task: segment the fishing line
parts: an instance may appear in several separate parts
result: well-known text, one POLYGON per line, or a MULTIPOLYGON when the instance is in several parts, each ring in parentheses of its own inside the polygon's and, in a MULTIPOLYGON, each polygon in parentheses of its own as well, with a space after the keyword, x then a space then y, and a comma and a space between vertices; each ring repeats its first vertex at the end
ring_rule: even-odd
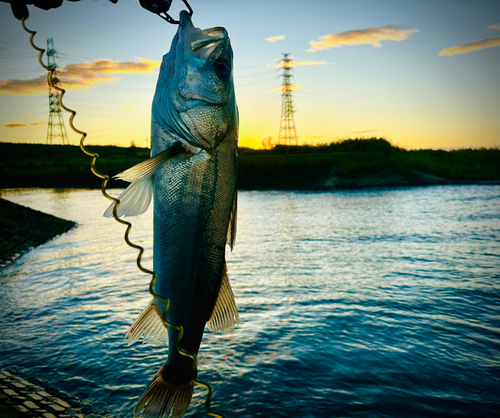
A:
MULTIPOLYGON (((136 261, 136 265, 141 272, 151 275, 152 277, 149 287, 149 291, 155 299, 162 301, 166 305, 160 316, 163 322, 166 326, 177 330, 178 334, 177 342, 175 342, 177 351, 182 355, 190 358, 193 362, 193 375, 197 367, 197 356, 193 353, 191 353, 181 347, 181 342, 184 330, 182 326, 177 326, 167 321, 167 313, 170 305, 170 301, 155 293, 153 289, 156 278, 154 272, 142 266, 142 257, 144 253, 144 248, 132 242, 129 237, 132 226, 130 222, 120 219, 117 215, 117 210, 120 204, 119 199, 115 198, 108 194, 106 190, 107 184, 110 178, 108 175, 101 173, 96 169, 96 162, 100 155, 87 150, 85 144, 87 133, 76 128, 73 122, 77 112, 65 106, 62 100, 66 90, 58 86, 54 82, 56 69, 48 66, 43 63, 42 59, 45 49, 39 48, 34 44, 33 39, 37 32, 27 28, 25 24, 27 17, 25 16, 20 20, 24 30, 30 34, 30 44, 38 53, 38 60, 41 66, 48 72, 47 77, 48 82, 51 87, 60 92, 58 100, 61 107, 67 112, 71 114, 69 121, 70 128, 81 137, 79 145, 83 153, 92 158, 90 165, 91 172, 97 177, 103 180, 101 184, 101 191, 104 197, 114 202, 113 214, 113 218, 119 223, 126 226, 126 230, 124 234, 124 239, 128 246, 139 251, 136 261)), ((212 394, 212 389, 209 384, 195 379, 194 383, 208 391, 207 397, 205 403, 205 408, 208 415, 220 418, 224 418, 223 415, 213 412, 210 407, 212 394)))

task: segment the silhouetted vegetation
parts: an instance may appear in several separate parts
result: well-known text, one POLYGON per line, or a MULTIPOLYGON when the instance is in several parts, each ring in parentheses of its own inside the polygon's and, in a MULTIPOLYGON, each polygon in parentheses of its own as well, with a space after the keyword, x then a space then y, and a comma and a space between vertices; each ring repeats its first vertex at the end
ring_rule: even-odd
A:
POLYGON ((391 145, 389 141, 382 138, 374 138, 364 139, 356 138, 317 146, 288 146, 280 145, 270 150, 240 149, 240 188, 249 189, 270 189, 274 188, 295 189, 304 188, 308 189, 333 187, 344 188, 379 186, 394 186, 440 184, 456 182, 500 181, 500 149, 468 149, 447 151, 439 150, 414 150, 410 151, 391 145))
MULTIPOLYGON (((239 188, 244 189, 311 189, 425 185, 461 182, 500 182, 500 149, 422 150, 406 150, 393 146, 387 140, 380 138, 361 139, 356 138, 323 145, 287 146, 281 145, 265 150, 239 148, 239 188)), ((101 181, 91 174, 89 167, 91 158, 84 155, 78 146, 10 144, 0 142, 0 187, 74 187, 99 188, 101 181)), ((89 146, 90 150, 99 154, 97 170, 112 176, 149 157, 149 149, 134 147, 126 148, 110 146, 89 146)), ((124 187, 126 183, 112 179, 109 187, 124 187)))
MULTIPOLYGON (((13 187, 54 187, 99 188, 102 181, 90 172, 90 166, 91 158, 84 154, 78 146, 60 145, 22 144, 0 143, 0 188, 13 187)), ((87 149, 98 154, 97 170, 105 174, 114 175, 123 170, 148 158, 150 149, 134 147, 127 148, 111 146, 88 146, 87 149)), ((109 187, 125 187, 127 183, 110 178, 109 187)))

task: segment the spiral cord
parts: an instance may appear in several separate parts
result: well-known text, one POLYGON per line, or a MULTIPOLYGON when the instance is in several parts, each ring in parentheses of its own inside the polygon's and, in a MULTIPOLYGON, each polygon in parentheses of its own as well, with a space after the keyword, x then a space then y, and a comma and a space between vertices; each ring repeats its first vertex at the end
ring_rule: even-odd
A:
MULTIPOLYGON (((167 313, 170 305, 170 301, 155 293, 153 289, 156 278, 154 272, 146 268, 142 264, 142 257, 144 253, 144 248, 132 242, 129 237, 132 226, 130 222, 120 219, 117 215, 117 210, 120 204, 119 199, 115 198, 108 194, 106 189, 110 176, 99 172, 96 167, 96 162, 99 157, 99 155, 88 150, 85 145, 85 141, 87 133, 76 128, 73 122, 77 112, 65 106, 62 100, 66 90, 54 83, 55 68, 50 67, 44 64, 42 58, 46 50, 36 46, 33 40, 37 32, 27 28, 25 22, 28 17, 22 17, 21 22, 24 30, 30 34, 30 44, 38 53, 38 60, 41 66, 48 72, 47 77, 48 83, 51 87, 60 92, 58 101, 59 100, 60 107, 70 114, 69 123, 71 129, 81 137, 79 145, 83 153, 92 158, 90 165, 91 172, 97 177, 102 180, 101 187, 101 191, 104 197, 114 202, 113 214, 113 218, 119 223, 126 226, 124 237, 126 244, 138 251, 136 262, 138 269, 142 272, 151 275, 152 278, 148 289, 154 298, 164 303, 165 307, 161 315, 161 319, 165 326, 175 329, 178 333, 178 340, 175 342, 177 351, 182 355, 190 358, 193 362, 193 373, 197 367, 197 356, 185 350, 181 347, 181 343, 183 335, 183 327, 172 324, 167 320, 167 313)), ((196 379, 193 383, 208 391, 205 403, 205 410, 209 416, 224 418, 224 416, 211 410, 212 389, 210 385, 196 379)))

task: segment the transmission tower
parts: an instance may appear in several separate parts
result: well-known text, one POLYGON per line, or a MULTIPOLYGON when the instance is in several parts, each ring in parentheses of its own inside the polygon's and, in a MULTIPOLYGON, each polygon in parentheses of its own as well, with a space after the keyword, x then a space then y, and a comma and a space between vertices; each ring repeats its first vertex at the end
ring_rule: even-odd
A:
MULTIPOLYGON (((69 146, 69 142, 62 114, 62 110, 59 101, 59 97, 60 93, 49 84, 49 115, 47 135, 47 144, 53 144, 55 140, 60 139, 63 145, 68 144, 69 146)), ((53 38, 47 39, 47 47, 48 67, 56 69, 58 68, 56 61, 57 53, 53 45, 53 38)), ((55 72, 52 79, 55 86, 60 83, 55 72)))
POLYGON ((281 59, 283 72, 282 75, 283 80, 282 87, 282 105, 281 112, 280 127, 278 139, 278 143, 286 145, 292 145, 292 141, 296 146, 298 143, 297 136, 293 116, 294 111, 292 101, 292 93, 291 84, 293 64, 293 60, 289 58, 289 54, 284 54, 282 61, 281 59))

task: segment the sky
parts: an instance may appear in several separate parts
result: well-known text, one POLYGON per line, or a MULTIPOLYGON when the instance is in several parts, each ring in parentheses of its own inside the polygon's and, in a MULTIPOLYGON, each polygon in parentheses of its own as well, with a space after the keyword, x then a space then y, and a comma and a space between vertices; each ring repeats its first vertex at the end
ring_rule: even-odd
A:
MULTIPOLYGON (((240 117, 240 146, 259 148, 265 138, 271 137, 274 143, 278 140, 281 106, 282 69, 278 66, 284 53, 289 53, 295 64, 292 71, 294 118, 299 144, 320 144, 350 138, 384 137, 395 145, 409 149, 500 147, 500 1, 493 0, 191 0, 194 24, 201 29, 223 25, 229 33, 234 53, 234 81, 240 117)), ((66 2, 59 8, 46 11, 29 6, 30 16, 25 25, 38 32, 33 41, 44 48, 48 38, 53 38, 62 84, 68 91, 64 98, 65 104, 78 112, 74 120, 76 127, 88 133, 86 144, 131 146, 149 146, 151 107, 161 58, 168 51, 177 27, 141 8, 137 0, 119 0, 116 5, 104 0, 84 0, 77 2, 66 2)), ((0 3, 0 142, 46 143, 49 112, 46 76, 20 22, 14 18, 7 3, 0 3)), ((64 117, 70 144, 78 144, 81 136, 70 132, 66 113, 64 117)), ((183 5, 182 0, 173 0, 171 15, 177 17, 183 5)))

